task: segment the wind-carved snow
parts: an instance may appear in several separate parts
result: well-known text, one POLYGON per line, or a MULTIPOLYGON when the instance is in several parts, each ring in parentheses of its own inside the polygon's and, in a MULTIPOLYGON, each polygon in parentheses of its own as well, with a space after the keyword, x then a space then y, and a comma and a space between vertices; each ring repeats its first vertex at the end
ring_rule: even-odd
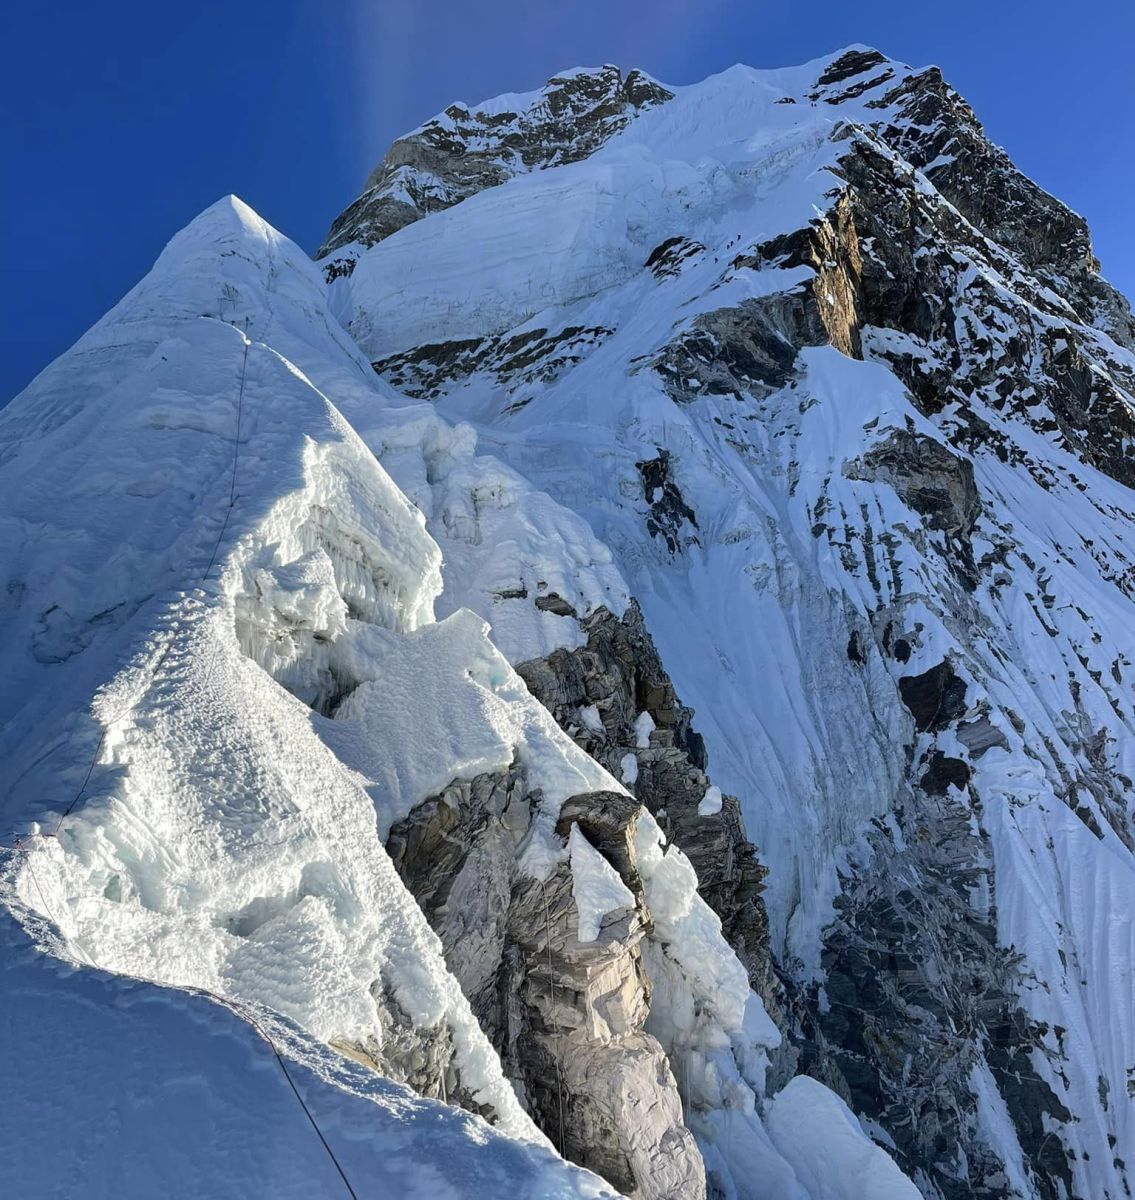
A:
POLYGON ((429 403, 412 404, 383 390, 386 406, 376 421, 374 396, 349 408, 350 416, 366 441, 408 497, 425 513, 431 533, 443 550, 445 587, 436 607, 440 616, 468 607, 491 623, 493 642, 513 664, 545 656, 558 647, 577 647, 584 640, 573 612, 582 618, 602 606, 621 616, 629 603, 628 591, 607 547, 597 540, 584 520, 551 500, 499 460, 479 452, 476 433, 469 423, 447 424, 429 403))
POLYGON ((470 611, 465 610, 404 636, 370 625, 357 627, 333 649, 341 672, 359 681, 355 689, 343 702, 325 736, 341 758, 360 773, 375 803, 380 841, 384 841, 392 824, 406 816, 416 802, 439 791, 451 780, 506 769, 515 757, 525 766, 530 784, 541 791, 553 819, 560 803, 570 795, 601 789, 621 790, 618 782, 567 739, 544 708, 533 701, 520 678, 488 639, 488 626, 470 611))

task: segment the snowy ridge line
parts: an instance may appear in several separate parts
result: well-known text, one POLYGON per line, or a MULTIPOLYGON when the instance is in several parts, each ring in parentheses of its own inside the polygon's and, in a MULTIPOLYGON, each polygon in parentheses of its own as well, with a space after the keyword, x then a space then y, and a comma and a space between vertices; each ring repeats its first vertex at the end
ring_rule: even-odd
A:
MULTIPOLYGON (((337 1171, 352 1200, 360 1200, 343 1167, 298 1088, 275 1041, 256 1018, 252 1011, 238 1002, 226 998, 208 989, 199 987, 190 987, 182 990, 206 996, 246 1020, 268 1045, 299 1105, 337 1171)), ((29 856, 27 864, 45 913, 58 927, 59 923, 50 909, 29 856)), ((100 969, 77 943, 74 947, 93 969, 100 969)), ((31 836, 52 837, 56 834, 41 834, 31 836)), ((12 847, 0 847, 0 849, 12 849, 12 847)))
MULTIPOLYGON (((30 854, 26 862, 37 893, 43 906, 43 911, 55 924, 58 928, 62 928, 52 912, 34 869, 30 854)), ((94 969, 98 969, 96 965, 86 953, 80 945, 76 944, 74 948, 85 961, 94 969)), ((40 836, 49 837, 56 835, 50 834, 40 836)), ((11 847, 0 847, 4 849, 11 849, 11 847)))
MULTIPOLYGON (((240 330, 244 341, 237 401, 233 459, 229 501, 207 565, 195 589, 201 592, 214 566, 235 505, 236 495, 235 489, 239 459, 240 433, 248 353, 251 342, 246 333, 240 330)), ((102 729, 81 784, 75 795, 60 816, 54 831, 45 833, 36 829, 22 835, 11 833, 14 840, 11 845, 0 844, 0 850, 24 850, 24 841, 58 837, 64 822, 75 808, 85 792, 106 739, 107 729, 125 715, 133 701, 127 700, 119 713, 101 722, 102 729)), ((156 674, 167 657, 184 622, 180 620, 175 626, 153 665, 151 674, 156 674)), ((215 662, 216 649, 215 644, 209 671, 210 675, 215 662)), ((223 322, 236 328, 236 322, 223 322)), ((206 316, 205 320, 219 319, 206 316)), ((37 891, 41 891, 36 880, 37 891)))
MULTIPOLYGON (((360 1200, 343 1167, 295 1082, 275 1041, 248 1007, 205 988, 193 987, 184 990, 207 996, 248 1022, 268 1045, 286 1081, 339 1176, 351 1200, 360 1200)), ((213 568, 235 507, 241 424, 248 354, 251 342, 242 329, 244 341, 237 401, 233 459, 229 501, 208 562, 195 590, 201 591, 213 568)), ((131 704, 128 700, 118 715, 102 722, 103 727, 81 785, 62 814, 53 832, 32 831, 15 837, 13 845, 0 845, 0 850, 26 851, 25 840, 57 838, 65 820, 75 808, 84 794, 105 741, 107 729, 124 716, 131 704)), ((153 665, 151 673, 155 675, 167 657, 184 622, 183 618, 171 632, 153 665)), ((60 923, 51 911, 34 869, 31 855, 27 854, 26 861, 45 913, 61 929, 60 923)), ((77 942, 73 947, 91 968, 98 968, 77 942)), ((209 669, 210 674, 216 659, 216 645, 209 669)))
POLYGON ((251 1010, 235 1001, 230 1000, 204 988, 187 988, 183 990, 207 996, 247 1021, 269 1046, 290 1088, 336 1170, 352 1200, 360 1200, 343 1167, 298 1088, 275 1041, 255 1017, 251 1010))

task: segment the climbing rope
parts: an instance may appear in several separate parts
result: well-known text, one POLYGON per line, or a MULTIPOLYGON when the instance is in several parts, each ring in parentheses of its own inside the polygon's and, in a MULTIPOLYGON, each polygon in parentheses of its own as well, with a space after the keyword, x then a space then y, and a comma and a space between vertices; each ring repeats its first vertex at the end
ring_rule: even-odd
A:
MULTIPOLYGON (((61 814, 54 830, 50 832, 36 831, 22 835, 14 835, 11 844, 0 844, 0 850, 25 853, 25 862, 46 916, 61 930, 62 926, 51 911, 37 876, 27 842, 37 839, 57 838, 67 817, 72 813, 85 793, 106 740, 108 730, 130 707, 129 702, 117 715, 105 721, 79 788, 61 814)), ((275 1041, 247 1008, 206 989, 190 989, 208 996, 248 1021, 269 1046, 292 1092, 338 1174, 351 1200, 359 1200, 343 1168, 300 1091, 275 1041)), ((228 528, 237 497, 236 488, 248 353, 251 343, 245 333, 236 408, 233 457, 229 496, 221 525, 207 564, 195 590, 202 592, 215 563, 228 528)), ((184 617, 179 616, 149 671, 151 678, 156 675, 171 651, 184 622, 184 617)), ((99 968, 76 942, 72 947, 94 970, 99 968)), ((217 652, 215 644, 207 675, 211 674, 217 652)))
POLYGON ((327 1155, 333 1164, 343 1184, 352 1200, 358 1200, 357 1194, 353 1188, 345 1171, 296 1084, 284 1058, 274 1040, 248 1008, 205 989, 197 989, 246 1020, 267 1043, 289 1086, 327 1155))
POLYGON ((564 1106, 563 1083, 561 1064, 562 1045, 556 1007, 556 993, 551 941, 550 911, 545 881, 540 880, 546 919, 546 939, 548 963, 548 971, 555 1052, 554 1056, 557 1085, 559 1139, 558 1149, 562 1158, 564 1154, 565 1137, 564 1130, 564 1106))

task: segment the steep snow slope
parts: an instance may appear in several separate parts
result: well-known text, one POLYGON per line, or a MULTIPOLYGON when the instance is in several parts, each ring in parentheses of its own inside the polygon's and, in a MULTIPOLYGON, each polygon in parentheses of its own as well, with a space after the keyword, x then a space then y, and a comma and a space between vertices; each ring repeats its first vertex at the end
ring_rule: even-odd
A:
POLYGON ((437 941, 382 850, 375 828, 409 808, 434 781, 420 738, 422 708, 428 707, 456 745, 443 779, 532 753, 550 799, 613 781, 563 736, 467 615, 432 624, 441 558, 421 519, 328 401, 275 346, 337 348, 344 372, 357 367, 342 336, 324 318, 319 275, 300 253, 236 200, 221 201, 174 239, 150 276, 4 412, 5 558, 4 721, 5 825, 25 837, 4 855, 5 888, 14 900, 55 923, 67 958, 131 975, 270 1006, 319 1039, 360 1046, 398 1078, 414 1078, 415 1048, 397 1033, 405 1022, 437 1042, 440 1090, 461 1090, 512 1136, 541 1143, 441 956, 437 941), (309 700, 383 670, 390 653, 414 654, 427 630, 449 650, 434 661, 434 688, 369 732, 365 713, 335 725, 339 757, 329 748, 328 722, 273 682, 273 674, 309 700), (353 729, 361 740, 399 747, 415 770, 369 786, 341 749, 353 729))
MULTIPOLYGON (((608 1195, 600 1181, 557 1160, 527 1113, 537 1105, 494 1046, 382 844, 447 795, 505 778, 527 813, 511 808, 513 893, 544 900, 519 935, 546 949, 510 993, 511 1031, 523 998, 549 983, 553 917, 576 931, 556 953, 599 967, 601 1023, 573 1059, 564 1054, 553 979, 550 1039, 570 1125, 592 1099, 618 1103, 613 1123, 636 1195, 704 1195, 704 1169, 684 1120, 671 1066, 681 1073, 720 1186, 756 1170, 756 1196, 909 1197, 912 1189, 826 1092, 809 1136, 833 1131, 827 1176, 801 1183, 791 1115, 764 1130, 765 1054, 780 1041, 681 853, 607 772, 559 729, 489 638, 483 612, 517 661, 580 645, 580 624, 560 610, 626 612, 628 589, 586 523, 474 448, 475 434, 391 393, 328 314, 319 270, 237 199, 220 201, 174 238, 148 277, 2 414, 4 638, 0 659, 5 841, 0 878, 7 944, 2 1000, 13 1078, 30 1076, 34 1101, 20 1112, 0 1177, 21 1195, 82 1182, 85 1195, 332 1194, 336 1168, 309 1126, 306 1143, 288 1122, 307 1121, 287 1081, 284 1059, 358 1193, 608 1195), (623 877, 599 849, 608 813, 622 812, 623 877), (398 1083, 486 1116, 498 1129, 414 1099, 398 1083), (397 488, 343 414, 391 461, 421 510, 397 488), (93 1092, 88 1078, 153 1115, 142 1147, 136 1111, 93 1092), (39 1158, 53 1125, 85 1150, 39 1158), (621 998, 602 973, 620 962, 633 973, 621 998), (84 1049, 62 1060, 39 1044, 64 1039, 84 1049), (662 1000, 648 1013, 644 955, 662 1000), (427 515, 448 551, 444 594, 441 551, 425 528, 427 515), (270 1032, 280 1060, 241 1017, 270 1032)), ((792 1114, 788 1095, 767 1113, 792 1114)))
POLYGON ((1083 222, 1017 172, 935 70, 914 71, 858 46, 836 57, 782 72, 735 69, 672 94, 577 153, 482 177, 481 189, 327 265, 334 310, 386 380, 479 430, 481 444, 586 521, 613 553, 681 696, 695 707, 720 786, 736 794, 766 864, 773 951, 790 976, 791 1031, 807 1068, 837 1085, 929 1196, 1128 1196, 1135 1151, 1135 1050, 1132 645, 1133 324, 1122 300, 1099 279, 1083 222))
POLYGON ((289 1072, 335 1156, 326 1153, 265 1039, 248 1023, 246 1011, 236 1015, 210 998, 85 969, 77 971, 37 952, 6 913, 3 934, 0 1083, 10 1103, 5 1115, 0 1184, 8 1196, 165 1197, 182 1199, 348 1197, 339 1169, 359 1197, 397 1194, 418 1200, 513 1194, 533 1199, 614 1196, 596 1177, 564 1166, 552 1150, 508 1138, 460 1110, 422 1099, 341 1057, 271 1013, 258 1008, 255 1018, 287 1060, 289 1072))

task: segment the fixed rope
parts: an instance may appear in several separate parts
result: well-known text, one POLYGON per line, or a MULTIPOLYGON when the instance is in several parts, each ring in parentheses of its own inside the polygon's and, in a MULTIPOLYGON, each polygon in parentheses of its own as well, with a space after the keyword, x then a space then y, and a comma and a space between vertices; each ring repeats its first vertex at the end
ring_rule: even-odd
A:
POLYGON ((198 989, 231 1010, 250 1024, 268 1045, 290 1088, 328 1157, 334 1166, 351 1200, 359 1199, 343 1167, 302 1095, 275 1041, 248 1008, 206 989, 198 989))
MULTIPOLYGON (((74 810, 86 792, 106 739, 109 727, 125 714, 125 709, 105 722, 79 787, 59 818, 54 831, 48 832, 37 831, 14 837, 11 845, 0 844, 0 850, 23 851, 32 881, 46 915, 61 931, 62 927, 52 912, 37 876, 26 842, 58 836, 66 819, 74 810)), ((250 1011, 239 1005, 206 989, 193 989, 209 996, 249 1022, 268 1045, 290 1088, 352 1200, 358 1197, 337 1157, 300 1091, 276 1043, 250 1011)), ((236 488, 248 354, 251 343, 246 334, 243 343, 235 421, 234 444, 229 495, 222 522, 206 566, 197 586, 201 590, 215 565, 228 528, 237 498, 236 488)), ((184 619, 179 617, 150 670, 151 678, 159 671, 172 649, 184 619)), ((91 968, 98 968, 79 944, 74 943, 73 947, 91 968)))

